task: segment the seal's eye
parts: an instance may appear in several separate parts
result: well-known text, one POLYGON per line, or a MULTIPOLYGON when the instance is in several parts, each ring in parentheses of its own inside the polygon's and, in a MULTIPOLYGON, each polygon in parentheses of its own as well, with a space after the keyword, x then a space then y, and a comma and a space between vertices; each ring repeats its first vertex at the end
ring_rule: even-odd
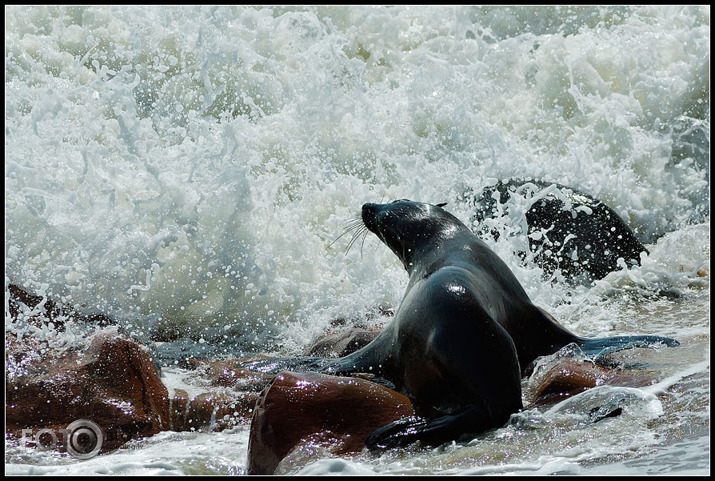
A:
POLYGON ((442 203, 436 204, 436 206, 441 208, 447 205, 447 202, 442 203))

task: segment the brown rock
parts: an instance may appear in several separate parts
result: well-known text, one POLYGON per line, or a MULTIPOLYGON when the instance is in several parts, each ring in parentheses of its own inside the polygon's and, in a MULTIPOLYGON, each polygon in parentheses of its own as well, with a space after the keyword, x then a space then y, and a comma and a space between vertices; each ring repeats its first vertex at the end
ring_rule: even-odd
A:
POLYGON ((127 338, 117 336, 97 335, 86 351, 59 352, 34 341, 22 342, 11 334, 6 336, 6 433, 22 439, 23 429, 33 433, 43 429, 52 430, 59 436, 58 444, 63 445, 60 431, 76 420, 84 419, 95 422, 103 431, 102 453, 115 449, 131 438, 153 435, 163 429, 169 413, 167 391, 160 379, 158 370, 146 348, 127 338))
POLYGON ((400 418, 415 415, 408 397, 375 383, 362 379, 332 376, 315 373, 303 373, 281 372, 261 395, 255 409, 250 432, 248 458, 248 474, 273 474, 281 461, 286 457, 300 458, 296 451, 306 452, 306 446, 316 447, 321 446, 321 451, 336 454, 360 452, 368 435, 378 428, 400 418))
POLYGON ((530 395, 533 403, 540 404, 554 403, 594 387, 605 384, 616 386, 638 387, 648 385, 653 382, 654 372, 637 369, 616 369, 608 368, 589 362, 570 360, 563 360, 544 372, 534 380, 535 388, 530 395))
POLYGON ((175 431, 205 430, 218 431, 243 423, 249 420, 259 396, 257 392, 232 393, 220 392, 206 392, 192 398, 183 390, 176 389, 170 400, 170 412, 169 425, 167 429, 175 431))
POLYGON ((255 358, 213 361, 198 359, 187 359, 179 365, 191 375, 183 381, 200 390, 206 391, 192 398, 183 389, 173 389, 174 394, 170 396, 171 414, 169 429, 179 431, 200 429, 218 431, 241 423, 250 422, 259 393, 272 381, 275 375, 250 371, 243 368, 242 364, 255 358))

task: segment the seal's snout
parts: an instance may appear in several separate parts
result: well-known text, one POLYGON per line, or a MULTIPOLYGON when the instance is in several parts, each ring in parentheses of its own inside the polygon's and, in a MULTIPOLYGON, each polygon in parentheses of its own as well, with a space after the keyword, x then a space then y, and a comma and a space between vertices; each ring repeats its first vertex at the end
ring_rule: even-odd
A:
POLYGON ((380 204, 369 203, 365 203, 362 207, 362 219, 365 226, 372 232, 377 233, 377 212, 380 204))

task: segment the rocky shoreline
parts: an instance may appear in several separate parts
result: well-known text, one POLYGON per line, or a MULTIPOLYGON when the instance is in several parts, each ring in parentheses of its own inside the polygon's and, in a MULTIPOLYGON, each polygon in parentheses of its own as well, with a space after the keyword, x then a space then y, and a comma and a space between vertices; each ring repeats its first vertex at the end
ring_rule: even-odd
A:
MULTIPOLYGON (((6 332, 6 439, 16 438, 27 445, 74 452, 68 444, 75 438, 67 429, 76 420, 90 420, 101 429, 101 453, 112 452, 130 440, 152 436, 162 431, 222 430, 241 424, 251 424, 248 459, 248 474, 272 474, 283 464, 306 458, 317 451, 340 455, 363 451, 365 438, 376 428, 414 413, 408 397, 363 378, 329 376, 315 373, 281 373, 276 376, 247 370, 241 367, 248 359, 215 360, 187 359, 180 363, 181 370, 201 378, 201 387, 190 394, 186 389, 167 386, 156 363, 147 347, 125 335, 98 330, 97 334, 89 337, 86 349, 55 349, 46 342, 6 332)), ((536 390, 527 394, 533 403, 551 403, 600 384, 643 385, 652 381, 646 372, 613 370, 567 359, 539 372, 536 390)), ((29 293, 17 286, 10 286, 7 319, 16 322, 20 316, 28 322, 63 329, 62 319, 70 318, 103 326, 114 324, 107 316, 83 316, 74 309, 29 293)), ((353 327, 324 335, 306 350, 308 355, 342 356, 370 342, 378 332, 353 327)))

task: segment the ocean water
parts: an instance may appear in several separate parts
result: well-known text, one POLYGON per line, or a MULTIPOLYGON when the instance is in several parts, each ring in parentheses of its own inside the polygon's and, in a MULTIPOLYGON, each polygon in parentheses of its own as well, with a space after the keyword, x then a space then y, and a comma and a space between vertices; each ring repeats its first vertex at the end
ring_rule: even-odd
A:
MULTIPOLYGON (((679 338, 681 347, 632 354, 657 373, 655 385, 639 389, 601 386, 548 409, 531 406, 503 427, 465 444, 340 458, 319 454, 280 468, 291 474, 704 474, 710 473, 710 84, 710 6, 590 7, 347 6, 343 7, 96 7, 14 6, 5 8, 5 285, 15 283, 35 293, 118 319, 118 328, 148 344, 167 368, 183 357, 218 357, 257 353, 297 354, 339 318, 358 324, 386 322, 373 313, 398 306, 408 279, 397 258, 373 235, 347 249, 349 235, 338 239, 363 204, 403 198, 439 203, 467 223, 471 217, 469 195, 498 180, 533 177, 569 185, 603 200, 626 221, 650 252, 639 267, 614 273, 590 285, 572 285, 557 276, 546 283, 538 266, 522 264, 516 253, 524 237, 485 239, 514 271, 533 301, 580 335, 655 334, 679 338), (596 424, 586 422, 590 406, 617 402, 625 414, 596 424)), ((164 433, 83 462, 52 452, 30 452, 6 441, 6 472, 16 474, 243 474, 246 467, 248 425, 222 432, 164 433)), ((6 332, 44 338, 56 348, 81 347, 90 336, 85 326, 69 324, 63 334, 6 322, 6 332)))

